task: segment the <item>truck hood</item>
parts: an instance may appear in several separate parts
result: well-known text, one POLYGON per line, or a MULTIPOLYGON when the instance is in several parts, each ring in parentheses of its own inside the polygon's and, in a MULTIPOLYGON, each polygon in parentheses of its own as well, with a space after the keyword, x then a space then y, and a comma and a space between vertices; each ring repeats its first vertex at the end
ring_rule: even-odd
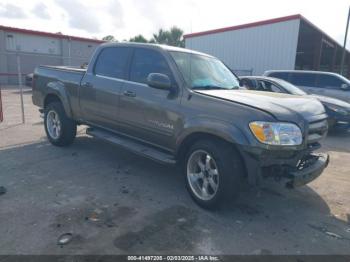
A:
POLYGON ((230 101, 242 104, 259 109, 273 115, 278 121, 294 121, 293 116, 297 115, 311 122, 317 115, 325 114, 325 110, 321 103, 315 99, 303 96, 299 96, 286 94, 276 93, 261 91, 239 90, 196 90, 196 92, 228 101, 230 101))

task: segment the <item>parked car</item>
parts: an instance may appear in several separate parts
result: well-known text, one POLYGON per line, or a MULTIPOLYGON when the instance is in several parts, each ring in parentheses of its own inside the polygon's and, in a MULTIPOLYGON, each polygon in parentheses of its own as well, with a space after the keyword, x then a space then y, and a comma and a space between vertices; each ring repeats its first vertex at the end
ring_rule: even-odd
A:
POLYGON ((312 71, 290 70, 291 71, 283 70, 271 70, 265 72, 264 76, 279 78, 289 82, 305 91, 310 94, 322 95, 339 99, 344 101, 350 103, 350 80, 338 74, 329 72, 312 71))
POLYGON ((76 127, 80 124, 88 125, 87 134, 105 140, 162 163, 181 165, 189 193, 198 204, 206 208, 215 208, 226 199, 238 194, 243 180, 254 186, 261 184, 262 179, 267 177, 284 178, 287 186, 292 188, 306 184, 320 175, 330 162, 328 154, 314 152, 320 145, 327 132, 327 116, 323 106, 319 101, 305 97, 239 90, 239 81, 220 60, 209 55, 185 49, 159 45, 128 43, 109 43, 98 46, 86 70, 66 67, 40 66, 35 69, 32 101, 44 114, 44 126, 49 141, 55 146, 66 146, 72 143, 76 135, 76 127))
POLYGON ((33 77, 33 73, 29 73, 31 74, 27 74, 25 77, 25 85, 29 87, 32 87, 33 77))
POLYGON ((269 77, 259 76, 244 76, 239 79, 241 79, 241 85, 246 88, 250 90, 264 91, 282 93, 305 96, 312 98, 318 99, 324 106, 329 117, 328 119, 329 127, 339 127, 350 128, 350 104, 338 99, 317 95, 309 95, 305 92, 299 88, 281 79, 269 77))

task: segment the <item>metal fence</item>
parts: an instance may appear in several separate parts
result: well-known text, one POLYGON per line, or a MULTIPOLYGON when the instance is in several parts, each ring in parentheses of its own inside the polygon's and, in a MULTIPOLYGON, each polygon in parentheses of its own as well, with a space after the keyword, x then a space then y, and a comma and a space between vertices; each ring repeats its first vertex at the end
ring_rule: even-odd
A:
POLYGON ((37 66, 42 65, 65 66, 72 66, 79 67, 85 64, 89 61, 90 57, 73 56, 65 57, 66 56, 48 54, 32 53, 18 52, 7 51, 3 52, 0 52, 0 77, 1 75, 0 84, 19 84, 18 79, 13 77, 13 75, 17 75, 19 72, 22 76, 22 84, 24 79, 25 75, 32 73, 37 66), (6 77, 9 76, 9 78, 6 77))
POLYGON ((23 100, 23 93, 24 85, 31 87, 32 75, 35 67, 43 64, 48 65, 62 66, 63 65, 80 67, 89 61, 89 58, 83 57, 65 57, 46 54, 42 54, 18 52, 11 52, 7 51, 5 52, 0 52, 0 63, 3 63, 0 72, 0 122, 2 122, 6 119, 4 101, 4 93, 7 90, 16 90, 16 94, 18 93, 20 102, 20 106, 22 123, 26 123, 25 114, 25 108, 23 100))
MULTIPOLYGON (((5 75, 0 75, 0 80, 4 78, 8 79, 12 79, 20 83, 17 85, 10 85, 0 84, 0 122, 13 122, 13 120, 9 119, 11 117, 12 113, 16 113, 16 115, 20 115, 21 121, 24 124, 26 121, 25 116, 24 93, 31 89, 24 87, 22 79, 22 75, 11 75, 7 74, 5 75), (15 101, 9 101, 8 98, 9 93, 12 96, 16 97, 15 101)), ((15 120, 18 121, 18 118, 15 120)))
MULTIPOLYGON (((23 125, 25 122, 24 104, 23 97, 23 81, 25 77, 28 73, 22 73, 22 67, 20 54, 12 53, 10 54, 15 57, 16 65, 16 71, 14 72, 0 72, 0 92, 2 93, 1 89, 5 89, 3 88, 10 86, 3 83, 7 83, 9 82, 16 83, 17 81, 17 85, 19 90, 19 94, 21 111, 21 117, 23 125), (15 81, 9 81, 9 79, 13 80, 15 81)), ((0 122, 3 122, 5 115, 4 117, 4 112, 3 99, 0 99, 0 122)), ((6 53, 7 56, 10 53, 6 53)))

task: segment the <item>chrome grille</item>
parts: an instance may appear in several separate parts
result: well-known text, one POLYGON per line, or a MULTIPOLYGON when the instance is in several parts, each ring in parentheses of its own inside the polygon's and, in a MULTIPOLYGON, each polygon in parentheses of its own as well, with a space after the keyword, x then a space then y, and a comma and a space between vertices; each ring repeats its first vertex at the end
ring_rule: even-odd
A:
POLYGON ((318 142, 324 138, 326 136, 328 128, 328 124, 327 119, 317 121, 309 123, 309 127, 308 136, 307 140, 308 144, 313 144, 318 142))

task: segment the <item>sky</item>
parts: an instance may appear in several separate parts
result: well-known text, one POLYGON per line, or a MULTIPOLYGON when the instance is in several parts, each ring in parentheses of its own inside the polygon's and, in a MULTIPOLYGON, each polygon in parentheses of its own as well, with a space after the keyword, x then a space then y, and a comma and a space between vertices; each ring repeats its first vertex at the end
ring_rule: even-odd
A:
MULTIPOLYGON (((170 0, 50 0, 0 0, 0 25, 22 28, 55 33, 59 32, 70 35, 100 39, 107 35, 112 35, 120 41, 124 40, 139 34, 149 38, 161 28, 166 29, 175 25, 183 29, 185 33, 190 33, 231 26, 295 14, 301 14, 340 43, 343 44, 347 16, 350 3, 348 0, 291 0, 287 1, 282 0, 170 0)), ((350 43, 349 38, 348 47, 350 43)))

